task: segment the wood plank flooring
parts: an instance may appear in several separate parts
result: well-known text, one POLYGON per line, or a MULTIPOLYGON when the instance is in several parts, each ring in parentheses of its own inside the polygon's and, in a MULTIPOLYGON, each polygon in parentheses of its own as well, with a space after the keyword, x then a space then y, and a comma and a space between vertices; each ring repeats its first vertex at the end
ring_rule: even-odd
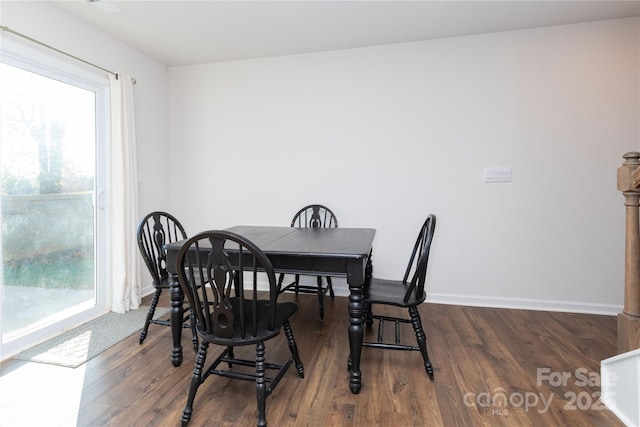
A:
MULTIPOLYGON (((363 386, 360 394, 354 396, 348 389, 347 297, 326 298, 325 321, 319 321, 316 298, 310 295, 299 295, 300 308, 291 321, 305 369, 305 379, 300 379, 291 367, 272 395, 267 398, 267 419, 270 426, 542 426, 561 425, 622 426, 619 420, 598 401, 600 361, 616 354, 616 318, 607 316, 425 304, 420 309, 428 340, 428 347, 435 370, 435 382, 430 382, 423 368, 419 353, 364 348, 362 359, 363 386)), ((178 426, 186 399, 194 361, 188 329, 183 335, 184 362, 176 369, 170 363, 170 328, 152 325, 145 344, 139 346, 137 334, 133 335, 76 369, 11 360, 0 365, 0 426, 178 426)), ((255 387, 253 383, 212 376, 198 389, 191 426, 255 426, 255 387)), ((267 343, 267 359, 282 361, 289 357, 284 334, 267 343)), ((254 348, 250 347, 236 352, 253 358, 254 348)), ((412 330, 407 330, 402 337, 413 340, 412 330)), ((169 305, 165 294, 160 305, 169 305)), ((209 355, 215 354, 216 346, 211 346, 209 355)), ((294 299, 294 295, 284 294, 283 298, 294 299)))

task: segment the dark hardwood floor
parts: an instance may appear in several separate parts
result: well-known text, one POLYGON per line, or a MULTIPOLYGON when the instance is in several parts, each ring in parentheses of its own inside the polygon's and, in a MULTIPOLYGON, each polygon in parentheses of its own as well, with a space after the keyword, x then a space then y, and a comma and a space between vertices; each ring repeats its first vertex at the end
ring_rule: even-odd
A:
MULTIPOLYGON (((360 395, 351 394, 348 387, 347 298, 326 299, 325 321, 318 320, 317 301, 313 295, 301 295, 298 300, 301 309, 293 318, 292 324, 305 368, 305 379, 300 379, 293 368, 289 370, 272 395, 267 398, 267 419, 270 426, 558 426, 562 425, 621 426, 620 421, 598 401, 600 361, 616 354, 616 318, 608 316, 426 304, 421 307, 431 360, 435 368, 435 382, 430 382, 423 368, 419 353, 364 348, 362 359, 363 386, 360 395)), ((11 360, 0 365, 0 426, 178 426, 187 395, 194 359, 188 331, 183 335, 184 359, 182 366, 175 368, 170 363, 170 328, 152 325, 145 344, 139 346, 137 334, 133 335, 76 369, 11 360)), ((255 426, 255 384, 216 377, 210 378, 201 386, 195 401, 191 426, 255 426)), ((267 359, 285 360, 289 353, 283 335, 267 343, 267 359)), ((412 331, 408 330, 402 337, 413 340, 412 331)), ((241 350, 253 357, 252 347, 241 350)), ((294 295, 284 294, 283 298, 295 299, 294 295)), ((215 354, 216 347, 211 346, 209 355, 215 354)), ((169 305, 165 294, 162 305, 169 305)))

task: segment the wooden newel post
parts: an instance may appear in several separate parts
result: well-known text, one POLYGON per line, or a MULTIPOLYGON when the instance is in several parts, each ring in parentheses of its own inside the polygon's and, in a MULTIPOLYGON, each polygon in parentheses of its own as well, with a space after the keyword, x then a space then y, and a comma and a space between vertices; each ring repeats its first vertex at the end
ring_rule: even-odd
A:
POLYGON ((625 198, 626 219, 625 236, 625 276, 624 307, 623 312, 618 314, 618 332, 617 341, 618 353, 623 353, 640 347, 640 210, 640 152, 629 152, 624 155, 625 163, 618 169, 617 178, 617 186, 625 198))

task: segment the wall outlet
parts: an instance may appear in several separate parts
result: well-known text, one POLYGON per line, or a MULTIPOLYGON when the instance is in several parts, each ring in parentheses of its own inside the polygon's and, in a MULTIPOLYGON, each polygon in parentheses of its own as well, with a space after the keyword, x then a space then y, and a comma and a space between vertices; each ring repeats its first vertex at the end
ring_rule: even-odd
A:
POLYGON ((487 167, 483 169, 483 182, 512 182, 512 167, 487 167))

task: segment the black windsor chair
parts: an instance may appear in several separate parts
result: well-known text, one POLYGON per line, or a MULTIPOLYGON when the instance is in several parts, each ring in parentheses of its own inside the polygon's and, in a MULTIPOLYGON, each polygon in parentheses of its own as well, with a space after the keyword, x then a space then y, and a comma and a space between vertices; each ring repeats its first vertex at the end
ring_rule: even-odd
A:
POLYGON ((299 357, 297 347, 288 318, 298 310, 295 302, 278 302, 278 290, 273 266, 265 254, 247 239, 229 231, 206 231, 192 237, 183 244, 177 255, 178 281, 195 314, 196 327, 200 340, 187 401, 182 417, 182 425, 186 426, 192 417, 194 400, 199 386, 212 374, 235 379, 256 381, 256 389, 258 415, 257 426, 267 426, 265 400, 275 388, 289 367, 293 362, 300 377, 304 377, 303 365, 299 357), (277 336, 282 328, 285 334, 291 354, 288 360, 282 365, 265 362, 265 342, 277 336), (256 345, 256 360, 237 359, 234 355, 234 346, 256 345), (222 353, 205 369, 207 353, 210 343, 225 347, 222 353), (258 279, 265 276, 268 282, 268 293, 258 292, 258 279), (255 367, 255 374, 239 371, 234 366, 255 367), (274 377, 266 377, 266 370, 275 370, 274 377), (228 369, 220 369, 219 364, 228 363, 228 369))
POLYGON ((373 347, 387 349, 417 351, 421 352, 427 374, 433 382, 434 376, 433 368, 428 356, 426 338, 423 328, 418 308, 426 299, 426 293, 424 288, 430 249, 436 225, 436 217, 431 214, 427 218, 421 228, 410 258, 407 269, 402 280, 386 280, 374 278, 370 278, 365 285, 363 293, 364 313, 364 320, 370 328, 374 319, 378 320, 377 342, 363 342, 363 347, 373 347), (373 314, 372 308, 374 304, 388 305, 408 309, 409 319, 405 318, 373 314), (413 327, 417 342, 417 346, 402 344, 400 338, 400 323, 410 323, 413 327), (384 325, 386 321, 395 323, 395 343, 384 342, 383 334, 384 325), (413 275, 409 278, 413 270, 413 275))
MULTIPOLYGON (((137 230, 137 240, 140 253, 152 278, 152 282, 155 292, 150 305, 144 325, 139 338, 139 343, 142 344, 147 336, 149 325, 154 324, 170 326, 170 320, 154 319, 155 311, 161 294, 164 289, 169 289, 169 275, 166 268, 166 252, 163 245, 188 238, 185 229, 175 217, 168 213, 160 211, 154 211, 145 216, 140 223, 137 230)), ((194 349, 197 349, 197 337, 190 307, 185 303, 185 315, 182 327, 192 329, 192 337, 194 349)))

